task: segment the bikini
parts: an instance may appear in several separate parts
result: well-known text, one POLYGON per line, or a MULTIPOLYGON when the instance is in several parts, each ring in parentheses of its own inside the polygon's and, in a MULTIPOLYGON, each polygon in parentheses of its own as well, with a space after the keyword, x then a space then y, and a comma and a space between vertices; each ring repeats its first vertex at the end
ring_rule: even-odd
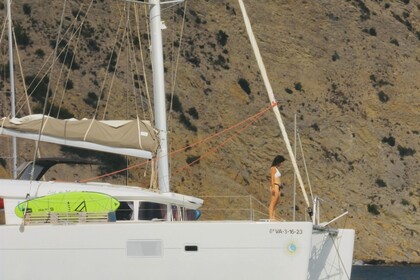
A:
MULTIPOLYGON (((276 168, 276 172, 274 176, 277 178, 280 178, 281 176, 281 175, 280 171, 276 168)), ((276 183, 273 184, 279 186, 280 189, 280 184, 276 183)))

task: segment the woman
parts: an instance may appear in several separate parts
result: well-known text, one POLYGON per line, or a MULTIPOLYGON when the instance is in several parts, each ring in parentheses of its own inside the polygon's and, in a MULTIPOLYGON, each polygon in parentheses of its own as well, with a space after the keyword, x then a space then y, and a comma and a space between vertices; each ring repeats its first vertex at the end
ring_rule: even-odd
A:
POLYGON ((274 159, 272 163, 270 171, 271 177, 270 192, 271 190, 271 200, 269 208, 269 219, 275 219, 275 208, 279 201, 280 194, 281 178, 281 174, 279 169, 281 165, 285 160, 285 158, 281 155, 277 155, 274 159))

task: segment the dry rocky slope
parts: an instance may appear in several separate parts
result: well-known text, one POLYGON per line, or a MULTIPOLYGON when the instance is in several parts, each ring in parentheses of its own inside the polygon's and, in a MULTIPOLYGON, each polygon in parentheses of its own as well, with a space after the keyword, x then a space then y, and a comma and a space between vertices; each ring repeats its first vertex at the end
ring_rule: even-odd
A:
MULTIPOLYGON (((395 262, 420 262, 420 216, 417 209, 420 202, 420 1, 349 0, 345 1, 262 0, 258 1, 245 0, 250 17, 289 136, 293 139, 295 114, 313 192, 323 199, 321 206, 323 220, 328 221, 347 209, 350 215, 335 222, 334 226, 356 229, 355 259, 395 262)), ((188 0, 175 91, 170 137, 172 151, 194 143, 231 126, 266 108, 269 103, 247 36, 237 0, 188 0)), ((273 115, 269 111, 238 134, 232 133, 211 140, 211 145, 189 148, 183 155, 175 154, 171 160, 173 190, 199 196, 253 195, 266 206, 269 200, 268 173, 272 158, 277 154, 287 154, 280 132, 273 115), (187 169, 182 168, 201 156, 200 160, 187 169), (212 145, 221 144, 220 149, 212 150, 212 145), (222 143, 232 136, 232 141, 222 143)), ((77 67, 71 67, 68 60, 64 73, 72 68, 62 106, 78 118, 92 116, 106 71, 107 59, 111 54, 123 2, 99 0, 94 2, 84 25, 77 48, 73 45, 77 67)), ((20 57, 27 76, 35 75, 52 51, 62 9, 62 1, 24 1, 13 5, 14 24, 18 25, 20 57)), ((182 5, 163 12, 168 29, 164 33, 167 52, 173 50, 169 42, 178 41, 173 49, 177 50, 183 11, 182 5)), ((279 208, 279 215, 291 220, 293 173, 289 160, 283 170, 285 185, 279 208)), ((119 98, 114 93, 109 100, 109 107, 117 105, 119 109, 110 109, 106 115, 116 117, 133 116, 135 111, 127 111, 127 104, 135 102, 132 96, 119 98)), ((83 6, 79 21, 88 13, 82 1, 68 1, 63 28, 69 27, 83 6)), ((1 92, 9 91, 5 59, 7 55, 3 40, 1 44, 1 92)), ((28 142, 20 142, 21 157, 32 158, 33 145, 28 142)), ((176 51, 165 56, 167 71, 166 80, 171 81, 171 60, 176 58, 176 51)), ((225 208, 234 202, 233 198, 218 206, 216 199, 208 198, 206 207, 225 208)), ((302 195, 298 189, 298 218, 302 218, 306 209, 302 195)), ((125 75, 119 74, 114 81, 113 93, 126 84, 125 75)), ((1 115, 9 114, 7 95, 1 94, 1 115)), ((127 61, 123 51, 117 69, 127 73, 127 61)), ((43 148, 43 156, 50 156, 60 152, 58 148, 43 148)), ((40 108, 43 98, 31 98, 32 106, 40 108)), ((5 19, 5 7, 0 4, 1 19, 5 19)), ((18 97, 22 97, 22 86, 18 84, 18 97)), ((1 164, 7 168, 11 165, 3 158, 1 164)), ((131 174, 131 180, 139 180, 148 181, 131 174)), ((147 46, 147 35, 141 37, 147 46)), ((299 165, 304 166, 299 154, 299 165)), ((138 86, 144 94, 144 85, 138 86)), ((1 156, 7 155, 4 149, 1 156)))

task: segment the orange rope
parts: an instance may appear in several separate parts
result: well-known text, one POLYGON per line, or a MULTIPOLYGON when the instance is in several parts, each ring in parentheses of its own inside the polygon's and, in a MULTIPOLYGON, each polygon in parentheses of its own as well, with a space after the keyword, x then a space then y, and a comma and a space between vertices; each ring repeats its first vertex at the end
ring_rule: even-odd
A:
MULTIPOLYGON (((215 147, 206 153, 196 160, 191 163, 184 166, 174 172, 175 174, 189 167, 201 159, 203 159, 208 156, 212 153, 224 146, 231 141, 236 137, 244 130, 259 119, 260 117, 277 105, 274 101, 271 105, 265 108, 261 111, 236 124, 229 127, 202 140, 196 142, 192 144, 169 153, 169 157, 180 152, 198 145, 211 139, 215 137, 241 126, 241 125, 246 124, 245 126, 235 132, 235 135, 230 137, 219 145, 215 147)), ((108 173, 98 176, 78 181, 83 183, 106 177, 126 171, 146 164, 149 160, 146 160, 138 164, 133 165, 123 169, 108 173)), ((158 160, 160 158, 155 158, 158 160)))
POLYGON ((268 111, 272 109, 273 107, 277 106, 277 103, 272 103, 272 104, 261 111, 252 116, 248 117, 248 118, 226 129, 212 135, 200 141, 198 141, 192 144, 174 151, 169 154, 172 155, 185 150, 193 147, 209 140, 213 138, 229 131, 243 124, 248 122, 253 119, 256 119, 260 117, 268 111))
POLYGON ((143 165, 147 163, 149 161, 147 160, 146 160, 142 162, 141 163, 130 166, 126 168, 122 169, 112 172, 108 173, 98 176, 82 180, 78 181, 82 183, 91 181, 105 177, 107 177, 116 174, 132 169, 143 165))
POLYGON ((219 145, 215 147, 203 155, 202 155, 197 159, 190 163, 180 168, 173 172, 173 174, 176 174, 190 167, 197 162, 205 158, 206 158, 212 154, 216 151, 224 146, 230 142, 232 142, 233 141, 235 137, 239 136, 243 130, 244 130, 250 126, 255 122, 256 122, 256 118, 255 120, 250 120, 250 122, 245 126, 235 132, 235 135, 233 135, 224 141, 219 145))

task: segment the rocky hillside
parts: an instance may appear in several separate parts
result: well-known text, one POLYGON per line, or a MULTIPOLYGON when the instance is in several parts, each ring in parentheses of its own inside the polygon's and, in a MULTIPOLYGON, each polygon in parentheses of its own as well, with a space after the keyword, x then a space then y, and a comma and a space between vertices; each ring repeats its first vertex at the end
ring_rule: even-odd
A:
MULTIPOLYGON (((350 215, 337 221, 334 226, 356 228, 355 259, 420 263, 420 217, 417 211, 420 203, 420 0, 352 0, 342 1, 270 0, 256 1, 244 0, 289 136, 293 142, 295 116, 313 193, 323 199, 321 206, 323 220, 329 221, 347 209, 350 215)), ((151 89, 148 36, 145 30, 144 6, 139 5, 137 15, 124 9, 124 2, 104 0, 89 1, 67 1, 62 19, 63 1, 27 1, 13 4, 14 28, 24 75, 17 78, 18 114, 28 113, 23 82, 33 94, 28 100, 34 113, 42 111, 48 80, 51 80, 49 104, 53 114, 63 117, 92 117, 98 108, 96 116, 123 118, 140 114, 129 106, 135 104, 149 117, 146 87, 151 89), (146 75, 142 72, 140 54, 136 52, 137 64, 133 66, 133 53, 140 45, 144 51, 146 75), (139 33, 133 23, 127 33, 122 32, 125 22, 134 23, 136 17, 142 21, 139 33), (54 56, 59 60, 52 66, 54 74, 42 79, 54 56), (56 45, 60 21, 62 41, 56 45), (137 93, 128 93, 127 88, 136 89, 137 93), (130 39, 132 45, 125 44, 130 39)), ((175 151, 223 131, 267 108, 269 104, 265 89, 250 46, 237 0, 189 0, 185 10, 183 4, 164 10, 163 15, 168 29, 164 31, 167 92, 174 92, 170 125, 171 150, 175 151), (177 83, 171 83, 175 69, 177 83)), ((254 196, 266 206, 269 200, 268 173, 273 156, 287 153, 273 114, 267 112, 245 127, 233 130, 172 156, 171 163, 173 190, 205 197, 207 209, 230 207, 235 202, 232 197, 222 203, 212 196, 254 196)), ((0 69, 1 115, 9 114, 8 94, 10 90, 7 63, 7 38, 2 36, 0 69)), ((293 172, 289 160, 283 169, 285 184, 278 215, 291 220, 293 172)), ((20 156, 27 159, 33 157, 33 143, 19 142, 20 156)), ((41 152, 45 157, 70 152, 59 147, 42 146, 41 152)), ((143 185, 148 183, 141 169, 130 172, 130 181, 143 185)), ((306 206, 299 190, 297 218, 304 218, 306 206)), ((10 168, 9 149, 2 149, 0 162, 6 169, 10 168)), ((62 178, 69 173, 58 170, 54 176, 62 178)), ((5 19, 5 6, 0 4, 1 20, 5 19)), ((299 152, 298 161, 304 173, 303 158, 299 152)), ((4 148, 9 140, 0 137, 4 148)), ((86 176, 81 169, 76 175, 86 176)))

